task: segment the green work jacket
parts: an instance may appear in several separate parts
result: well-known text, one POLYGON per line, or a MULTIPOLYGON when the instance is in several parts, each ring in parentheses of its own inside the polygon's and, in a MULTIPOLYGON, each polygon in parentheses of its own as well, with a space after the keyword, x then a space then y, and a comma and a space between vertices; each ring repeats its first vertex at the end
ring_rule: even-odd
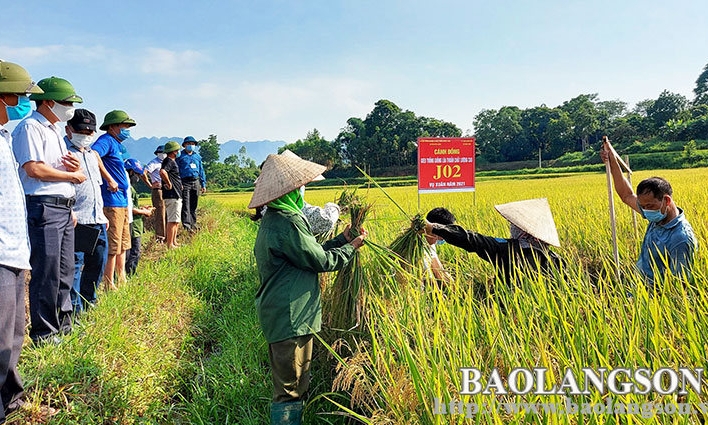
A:
POLYGON ((318 273, 339 270, 351 259, 355 251, 354 247, 347 242, 343 233, 321 245, 315 239, 306 220, 303 215, 273 208, 268 208, 262 219, 256 239, 254 250, 260 281, 260 286, 256 295, 256 307, 261 327, 268 343, 273 343, 299 336, 318 332, 321 328, 322 317, 321 310, 321 293, 319 284, 318 273))

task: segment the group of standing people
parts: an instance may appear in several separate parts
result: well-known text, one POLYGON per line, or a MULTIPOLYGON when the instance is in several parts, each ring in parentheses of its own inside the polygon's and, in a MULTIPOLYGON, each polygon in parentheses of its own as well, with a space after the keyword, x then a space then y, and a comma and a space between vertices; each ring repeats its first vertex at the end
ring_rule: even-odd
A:
POLYGON ((156 226, 158 237, 167 241, 170 248, 175 247, 178 223, 183 222, 187 230, 196 230, 196 211, 199 194, 205 192, 206 180, 199 154, 194 151, 197 141, 191 136, 184 139, 182 157, 178 142, 169 142, 162 148, 167 157, 162 159, 157 176, 148 173, 138 160, 130 157, 123 143, 136 123, 124 110, 108 111, 99 129, 105 132, 95 139, 97 120, 90 110, 75 108, 75 104, 84 102, 69 81, 54 76, 34 82, 25 68, 15 63, 0 61, 0 200, 0 355, 0 392, 3 404, 0 423, 5 422, 5 416, 22 404, 23 386, 17 367, 25 330, 25 275, 30 272, 29 288, 30 338, 36 344, 60 344, 62 336, 70 332, 76 315, 96 302, 100 282, 109 290, 126 281, 126 274, 135 273, 139 259, 144 217, 151 217, 157 207, 140 207, 135 184, 142 179, 153 191, 153 200, 165 198, 164 214, 169 224, 176 223, 177 227, 156 226), (11 120, 21 120, 11 134, 4 126, 11 120), (63 137, 59 123, 65 123, 63 137), (31 109, 31 101, 36 103, 35 111, 31 109))
POLYGON ((152 204, 157 214, 154 221, 155 234, 158 241, 166 243, 169 249, 178 247, 177 238, 180 222, 185 230, 191 233, 196 232, 198 228, 196 212, 200 195, 206 192, 206 177, 201 156, 195 149, 199 142, 193 136, 188 136, 183 139, 181 153, 179 142, 171 141, 157 147, 154 153, 156 156, 145 166, 145 173, 150 183, 152 204))

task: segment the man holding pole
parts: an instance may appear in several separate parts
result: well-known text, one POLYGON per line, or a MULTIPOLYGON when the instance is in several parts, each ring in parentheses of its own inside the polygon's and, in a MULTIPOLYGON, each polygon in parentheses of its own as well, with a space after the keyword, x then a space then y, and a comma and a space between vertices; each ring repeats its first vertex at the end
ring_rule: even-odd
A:
POLYGON ((656 276, 662 276, 667 270, 676 276, 690 277, 694 253, 697 246, 697 241, 692 228, 681 209, 673 201, 671 184, 661 177, 651 177, 638 183, 636 195, 630 184, 622 174, 617 154, 607 138, 603 138, 603 146, 600 153, 603 161, 609 164, 616 192, 624 203, 637 212, 649 222, 642 244, 640 255, 636 264, 638 269, 646 279, 648 289, 653 289, 656 276))

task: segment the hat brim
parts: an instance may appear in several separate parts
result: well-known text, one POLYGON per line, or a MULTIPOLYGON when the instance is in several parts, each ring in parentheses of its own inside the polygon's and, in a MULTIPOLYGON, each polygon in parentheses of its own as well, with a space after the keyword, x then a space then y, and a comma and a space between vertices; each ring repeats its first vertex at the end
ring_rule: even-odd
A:
POLYGON ((95 125, 83 124, 82 123, 78 124, 72 124, 74 123, 70 124, 70 125, 72 129, 78 131, 82 131, 87 130, 95 132, 96 131, 96 127, 95 125))
POLYGON ((326 170, 325 166, 301 159, 302 158, 282 155, 270 154, 267 158, 263 165, 261 173, 257 180, 253 195, 247 208, 256 208, 264 205, 312 181, 326 170))
POLYGON ((560 243, 557 231, 549 205, 546 198, 540 198, 528 200, 518 201, 499 205, 495 205, 495 209, 507 220, 525 232, 542 241, 553 246, 560 247, 560 243))
POLYGON ((108 127, 112 125, 127 124, 129 128, 135 126, 136 124, 137 123, 133 120, 131 119, 127 119, 121 122, 111 123, 103 123, 99 128, 100 130, 105 131, 109 128, 108 127))

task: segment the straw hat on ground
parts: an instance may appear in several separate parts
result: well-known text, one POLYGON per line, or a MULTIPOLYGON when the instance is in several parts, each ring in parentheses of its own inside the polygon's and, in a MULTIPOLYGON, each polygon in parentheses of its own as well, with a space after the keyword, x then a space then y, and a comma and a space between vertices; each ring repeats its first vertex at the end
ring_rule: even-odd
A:
POLYGON ((553 246, 560 247, 560 243, 557 231, 549 205, 546 198, 535 199, 513 202, 504 204, 496 205, 495 208, 503 217, 513 224, 527 233, 540 240, 553 246))
POLYGON ((266 204, 312 181, 316 177, 321 174, 326 170, 325 166, 301 159, 297 156, 269 154, 264 163, 248 208, 255 208, 266 204))

